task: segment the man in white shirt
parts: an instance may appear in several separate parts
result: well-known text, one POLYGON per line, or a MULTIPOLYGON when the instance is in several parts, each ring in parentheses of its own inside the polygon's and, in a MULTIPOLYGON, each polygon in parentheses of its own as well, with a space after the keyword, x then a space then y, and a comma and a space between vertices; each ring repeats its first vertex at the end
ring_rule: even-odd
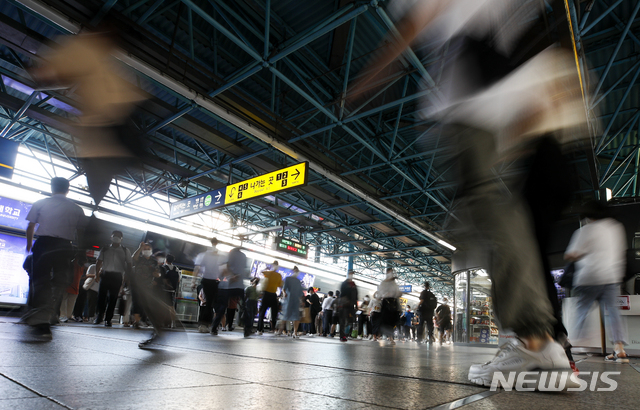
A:
POLYGON ((43 341, 51 340, 50 322, 54 314, 54 307, 56 299, 62 297, 62 293, 71 282, 73 273, 70 261, 73 257, 72 241, 76 239, 85 222, 85 215, 81 208, 66 197, 69 191, 69 181, 64 178, 56 177, 51 179, 51 188, 52 196, 38 201, 33 204, 26 218, 29 222, 26 232, 27 240, 26 252, 33 252, 30 297, 32 309, 23 316, 22 320, 32 327, 33 336, 43 341), (39 236, 33 244, 34 232, 39 236))
POLYGON ((330 333, 330 329, 332 321, 333 311, 333 305, 334 299, 332 291, 329 291, 328 294, 323 301, 322 305, 323 315, 323 332, 322 336, 326 337, 330 333))
MULTIPOLYGON (((201 283, 203 292, 205 296, 205 305, 200 314, 198 332, 205 333, 209 330, 208 327, 213 321, 213 311, 216 301, 221 274, 220 265, 226 263, 217 249, 218 241, 216 237, 211 239, 212 248, 202 253, 197 256, 195 262, 194 279, 192 289, 196 288, 196 282, 195 278, 202 277, 201 283)), ((216 329, 211 329, 212 332, 216 329)))
POLYGON ((587 315, 593 303, 597 301, 606 307, 610 320, 609 332, 614 345, 614 352, 604 360, 626 363, 630 362, 623 347, 626 343, 619 311, 615 303, 615 298, 619 293, 624 274, 627 247, 624 225, 611 218, 607 217, 605 206, 598 202, 592 201, 586 205, 586 210, 584 214, 586 224, 574 232, 569 245, 565 253, 565 259, 575 262, 575 271, 573 281, 574 290, 578 296, 577 311, 577 326, 581 331, 587 315))
POLYGON ((103 247, 98 258, 96 266, 97 280, 101 282, 98 297, 97 315, 94 324, 100 324, 104 315, 104 326, 111 327, 116 302, 123 287, 125 271, 133 265, 131 252, 125 247, 121 245, 123 238, 123 232, 116 230, 111 234, 111 245, 107 247, 103 247))

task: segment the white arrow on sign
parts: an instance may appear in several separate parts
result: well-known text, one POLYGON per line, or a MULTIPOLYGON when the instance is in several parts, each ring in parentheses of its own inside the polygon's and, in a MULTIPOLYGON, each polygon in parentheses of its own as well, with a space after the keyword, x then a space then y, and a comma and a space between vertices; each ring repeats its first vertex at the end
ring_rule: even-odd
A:
POLYGON ((216 202, 217 203, 219 202, 222 195, 223 194, 219 191, 217 194, 216 196, 215 194, 216 202))

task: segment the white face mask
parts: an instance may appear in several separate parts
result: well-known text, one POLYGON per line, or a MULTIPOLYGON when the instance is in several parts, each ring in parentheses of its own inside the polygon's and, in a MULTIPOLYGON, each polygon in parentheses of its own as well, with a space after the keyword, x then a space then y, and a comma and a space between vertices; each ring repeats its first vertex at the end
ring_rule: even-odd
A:
POLYGON ((149 258, 152 254, 152 250, 144 250, 141 252, 142 256, 149 258))
POLYGON ((116 244, 120 244, 122 242, 122 238, 117 236, 113 236, 111 237, 112 243, 116 244))
POLYGON ((157 259, 158 263, 163 264, 165 262, 165 258, 159 258, 157 259))

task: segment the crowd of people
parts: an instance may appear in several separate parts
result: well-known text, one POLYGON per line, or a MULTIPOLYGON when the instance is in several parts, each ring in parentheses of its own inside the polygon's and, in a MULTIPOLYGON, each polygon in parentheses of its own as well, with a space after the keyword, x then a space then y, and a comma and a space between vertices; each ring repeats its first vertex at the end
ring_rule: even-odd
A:
MULTIPOLYGON (((304 289, 298 277, 299 269, 294 267, 292 275, 282 278, 278 261, 274 261, 260 276, 248 278, 247 258, 238 247, 227 253, 217 252, 218 241, 213 237, 211 248, 197 257, 192 290, 197 290, 200 308, 197 331, 217 335, 219 331, 233 331, 236 315, 237 324, 243 328, 245 338, 271 331, 276 335, 298 338, 302 335, 330 337, 338 336, 341 341, 352 339, 379 341, 385 336, 390 344, 395 344, 395 339, 417 342, 434 342, 434 328, 438 330, 441 345, 451 329, 451 312, 446 300, 436 309, 437 299, 429 289, 429 281, 425 283, 418 307, 413 311, 409 305, 403 307, 400 302, 401 294, 392 268, 387 269, 386 276, 372 297, 366 295, 360 301, 353 271, 349 271, 339 290, 329 292, 321 297, 314 286, 304 289), (250 286, 243 287, 247 278, 250 286)), ((156 335, 161 328, 176 327, 175 300, 181 276, 173 255, 153 251, 151 244, 143 242, 133 253, 122 244, 123 232, 115 230, 111 235, 111 244, 102 248, 95 263, 90 263, 84 252, 78 252, 72 262, 73 277, 70 284, 54 302, 54 313, 49 323, 81 322, 112 327, 116 308, 119 315, 118 324, 136 329, 153 325, 156 335)))

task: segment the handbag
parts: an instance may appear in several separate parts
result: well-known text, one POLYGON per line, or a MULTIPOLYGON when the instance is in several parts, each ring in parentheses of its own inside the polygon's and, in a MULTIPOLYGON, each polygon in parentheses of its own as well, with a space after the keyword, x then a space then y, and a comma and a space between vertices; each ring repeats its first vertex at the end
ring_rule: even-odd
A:
POLYGON ((575 270, 575 262, 571 262, 565 266, 563 275, 559 278, 558 284, 562 287, 566 289, 571 289, 573 286, 573 281, 575 270))
POLYGON ((89 290, 93 283, 95 279, 94 277, 88 277, 85 281, 83 285, 83 289, 85 290, 89 290))

